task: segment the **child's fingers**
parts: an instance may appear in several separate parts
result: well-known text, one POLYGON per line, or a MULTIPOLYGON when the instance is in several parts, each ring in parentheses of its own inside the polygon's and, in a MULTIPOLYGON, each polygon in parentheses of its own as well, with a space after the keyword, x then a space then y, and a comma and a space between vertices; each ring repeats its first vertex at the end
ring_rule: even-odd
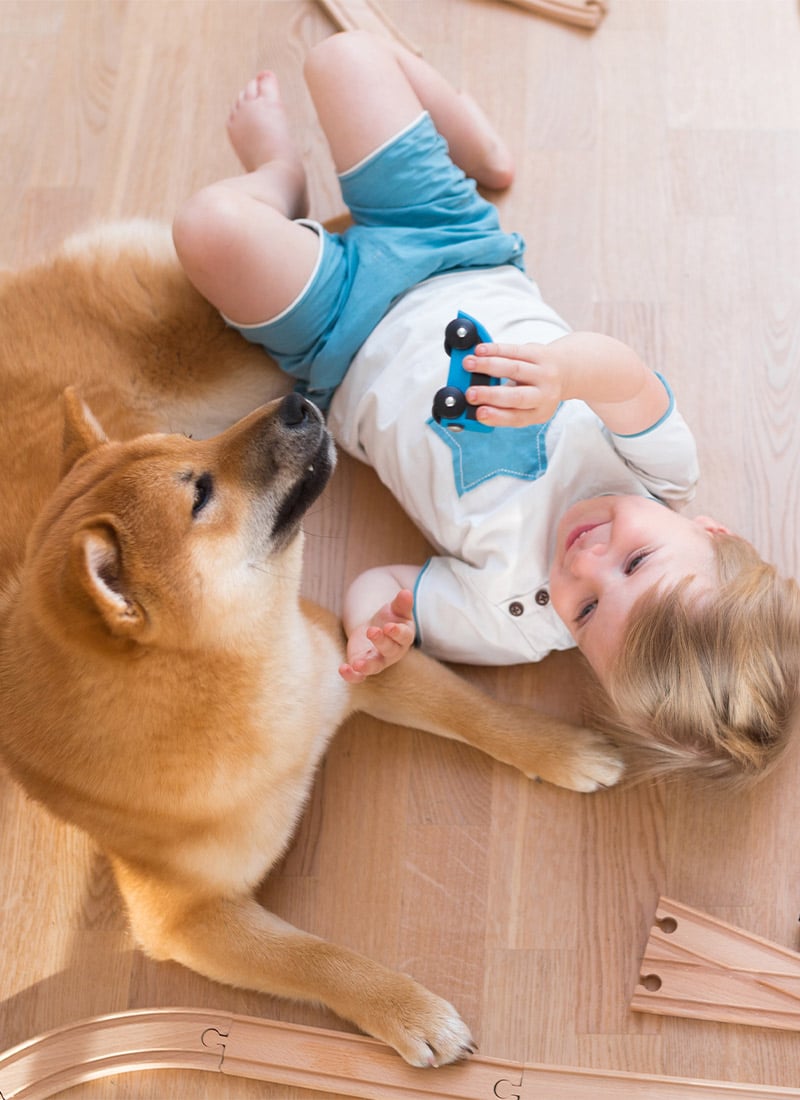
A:
POLYGON ((393 623, 387 624, 383 629, 393 643, 404 651, 410 648, 414 643, 416 631, 412 623, 405 622, 401 623, 393 623))
POLYGON ((502 379, 509 378, 516 368, 513 360, 497 357, 484 357, 478 358, 471 354, 463 359, 463 368, 470 373, 479 373, 502 379))
POLYGON ((397 659, 397 650, 407 650, 413 641, 414 633, 406 623, 389 623, 381 627, 372 627, 367 630, 367 637, 381 657, 397 659))
POLYGON ((404 589, 398 592, 389 608, 390 613, 397 616, 399 621, 390 620, 380 625, 371 625, 348 641, 348 659, 339 666, 339 674, 347 683, 360 684, 369 676, 377 674, 401 659, 413 644, 415 636, 415 628, 412 617, 413 595, 410 590, 404 589))
POLYGON ((481 405, 514 410, 518 410, 535 408, 539 398, 539 392, 535 386, 512 386, 470 386, 466 392, 467 401, 474 405, 481 405))
MULTIPOLYGON (((381 672, 386 666, 386 658, 375 649, 351 659, 351 661, 340 666, 340 672, 344 670, 349 673, 350 678, 348 682, 360 683, 369 676, 381 672)), ((348 675, 343 678, 348 679, 348 675)))
POLYGON ((347 682, 351 684, 357 684, 361 683, 366 679, 366 675, 361 672, 357 672, 350 663, 344 663, 339 666, 339 675, 347 682))
POLYGON ((495 377, 525 382, 529 379, 531 367, 536 367, 537 361, 533 345, 519 346, 519 345, 491 344, 478 344, 472 354, 464 357, 463 365, 466 370, 489 374, 495 377))
POLYGON ((391 603, 390 608, 391 614, 400 620, 411 620, 413 617, 413 593, 408 589, 401 589, 395 596, 391 603))
POLYGON ((348 682, 354 684, 362 683, 367 677, 378 674, 398 659, 403 654, 389 655, 376 650, 371 653, 354 659, 349 663, 342 664, 339 669, 340 675, 348 682))
POLYGON ((542 411, 536 409, 510 409, 498 408, 490 405, 477 403, 476 417, 482 423, 492 427, 513 427, 518 428, 546 422, 551 417, 546 410, 542 411))

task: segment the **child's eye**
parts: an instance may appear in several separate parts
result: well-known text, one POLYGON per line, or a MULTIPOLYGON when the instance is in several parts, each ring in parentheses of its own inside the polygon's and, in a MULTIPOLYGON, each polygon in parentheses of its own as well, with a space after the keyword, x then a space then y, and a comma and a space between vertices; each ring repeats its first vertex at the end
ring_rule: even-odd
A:
POLYGON ((575 618, 575 623, 578 625, 582 625, 589 617, 597 606, 597 600, 593 600, 586 603, 579 611, 575 618))
POLYGON ((638 551, 632 555, 625 564, 624 569, 625 575, 629 575, 635 572, 646 558, 648 557, 648 551, 638 551))

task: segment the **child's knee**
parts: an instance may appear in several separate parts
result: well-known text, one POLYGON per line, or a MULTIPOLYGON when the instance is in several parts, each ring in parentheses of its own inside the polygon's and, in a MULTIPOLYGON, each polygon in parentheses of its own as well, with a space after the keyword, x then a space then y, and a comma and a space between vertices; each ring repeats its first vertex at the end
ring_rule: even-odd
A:
POLYGON ((175 247, 182 264, 190 274, 193 268, 213 263, 215 256, 223 255, 241 218, 238 208, 238 197, 231 189, 216 185, 211 185, 192 195, 180 205, 173 221, 172 231, 175 247))
POLYGON ((340 32, 329 37, 316 44, 309 52, 304 63, 304 73, 307 82, 318 85, 328 79, 338 84, 353 66, 358 64, 360 59, 371 59, 386 50, 383 42, 369 31, 354 30, 340 32))

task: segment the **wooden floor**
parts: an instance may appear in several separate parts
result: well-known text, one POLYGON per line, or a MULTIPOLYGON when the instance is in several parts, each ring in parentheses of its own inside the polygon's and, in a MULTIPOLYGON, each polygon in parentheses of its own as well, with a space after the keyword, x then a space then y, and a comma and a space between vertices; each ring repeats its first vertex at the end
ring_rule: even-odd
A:
MULTIPOLYGON (((504 225, 526 235, 530 269, 551 301, 575 327, 597 327, 628 340, 670 377, 699 440, 704 479, 692 512, 709 512, 749 537, 787 572, 800 566, 800 434, 795 431, 800 395, 800 18, 796 0, 610 0, 610 14, 594 34, 554 23, 497 0, 382 0, 382 8, 445 74, 480 97, 519 154, 518 180, 500 203, 504 225)), ((269 906, 295 923, 408 971, 459 1006, 487 1055, 510 1059, 797 1087, 800 1097, 800 1034, 638 1015, 628 1009, 656 901, 662 893, 791 948, 800 948, 800 762, 795 754, 780 772, 746 797, 661 785, 584 797, 527 782, 469 749, 363 720, 347 726, 331 747, 295 845, 262 894, 269 906)), ((0 19, 0 265, 20 266, 92 219, 144 214, 169 220, 183 195, 236 167, 222 128, 229 103, 245 80, 262 66, 278 70, 307 155, 315 212, 324 219, 340 210, 337 187, 301 81, 301 58, 332 26, 314 2, 230 0, 1 0, 0 19)), ((0 1050, 61 1023, 130 1007, 195 1005, 347 1030, 331 1014, 217 986, 174 965, 151 963, 134 949, 107 865, 79 834, 48 819, 0 773, 0 1050)), ((425 555, 423 541, 367 470, 346 459, 309 521, 306 592, 336 608, 347 579, 368 564, 425 555)), ((312 1097, 286 1088, 172 1071, 115 1078, 73 1088, 70 1097, 160 1100, 312 1097)), ((576 668, 567 653, 534 668, 469 672, 496 692, 575 715, 576 668)))

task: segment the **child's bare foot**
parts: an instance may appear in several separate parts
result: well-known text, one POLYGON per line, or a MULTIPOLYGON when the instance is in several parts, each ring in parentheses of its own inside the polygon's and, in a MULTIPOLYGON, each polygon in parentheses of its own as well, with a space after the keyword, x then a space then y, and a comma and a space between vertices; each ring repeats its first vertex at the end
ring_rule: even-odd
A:
POLYGON ((365 624, 354 631, 348 640, 347 649, 348 661, 340 666, 339 673, 348 683, 357 684, 362 682, 367 676, 377 674, 402 659, 414 642, 415 630, 413 619, 413 594, 409 589, 402 589, 390 603, 385 605, 365 624))
POLYGON ((514 174, 514 162, 510 150, 478 103, 466 92, 459 92, 463 112, 470 122, 470 139, 468 148, 459 157, 458 150, 451 150, 456 160, 468 175, 487 188, 494 190, 505 190, 512 182, 514 174))
POLYGON ((246 84, 233 106, 227 121, 227 132, 233 148, 244 168, 251 173, 264 169, 272 179, 282 178, 287 196, 287 216, 291 218, 302 217, 308 214, 308 205, 306 176, 301 157, 294 141, 284 107, 277 78, 273 72, 263 71, 246 84))

